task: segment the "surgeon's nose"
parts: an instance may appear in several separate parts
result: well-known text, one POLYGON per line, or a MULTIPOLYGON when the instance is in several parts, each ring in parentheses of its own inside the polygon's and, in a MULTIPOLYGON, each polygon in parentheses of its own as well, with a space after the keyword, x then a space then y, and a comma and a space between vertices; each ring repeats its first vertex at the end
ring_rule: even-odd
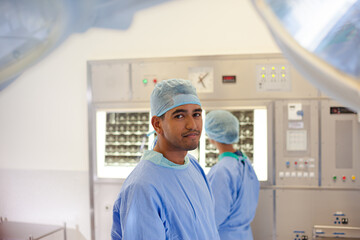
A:
POLYGON ((197 125, 195 119, 192 117, 188 117, 186 123, 186 128, 189 129, 197 129, 197 125))

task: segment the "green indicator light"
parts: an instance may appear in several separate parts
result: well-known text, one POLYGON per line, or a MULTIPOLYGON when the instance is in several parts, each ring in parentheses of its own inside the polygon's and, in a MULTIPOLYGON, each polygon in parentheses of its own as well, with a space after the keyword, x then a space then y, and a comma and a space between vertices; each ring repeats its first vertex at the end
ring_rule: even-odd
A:
POLYGON ((262 74, 262 78, 265 78, 265 74, 262 74))
POLYGON ((275 74, 272 74, 272 77, 275 78, 275 74))
POLYGON ((146 84, 148 83, 148 80, 147 79, 143 79, 143 83, 146 84))
POLYGON ((333 180, 336 180, 338 178, 335 176, 333 176, 333 180))

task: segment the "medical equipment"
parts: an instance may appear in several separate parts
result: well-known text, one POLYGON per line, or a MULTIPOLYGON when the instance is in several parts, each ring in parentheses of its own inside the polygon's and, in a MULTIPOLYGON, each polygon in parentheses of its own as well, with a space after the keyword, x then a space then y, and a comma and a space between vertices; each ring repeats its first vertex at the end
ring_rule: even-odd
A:
MULTIPOLYGON (((239 141, 235 144, 250 158, 261 186, 257 214, 252 224, 254 239, 299 239, 296 235, 311 237, 313 225, 329 225, 334 212, 343 211, 349 220, 347 227, 360 227, 360 220, 357 214, 360 210, 356 200, 360 198, 358 175, 360 171, 359 155, 360 130, 357 113, 329 98, 305 80, 281 54, 260 54, 258 55, 238 55, 135 59, 88 61, 90 99, 89 100, 89 144, 94 204, 95 222, 102 229, 96 232, 98 240, 107 237, 100 235, 110 231, 110 225, 107 219, 111 219, 109 206, 118 192, 123 181, 137 163, 132 155, 140 156, 139 145, 137 152, 131 153, 133 163, 118 162, 107 165, 105 158, 106 134, 106 118, 115 119, 117 115, 110 117, 110 113, 124 114, 129 117, 134 113, 148 117, 148 123, 124 124, 116 124, 115 129, 125 129, 123 133, 114 134, 117 138, 125 134, 125 139, 143 136, 147 131, 138 134, 132 132, 147 126, 151 133, 149 99, 154 86, 165 79, 175 78, 196 80, 195 73, 201 77, 207 72, 211 72, 211 85, 208 79, 204 83, 207 88, 198 93, 205 121, 207 112, 220 109, 230 111, 239 121, 239 141)), ((209 141, 203 129, 198 148, 192 152, 206 173, 216 163, 218 154, 209 141)), ((151 134, 144 145, 149 148, 154 140, 151 134)), ((121 139, 116 142, 123 147, 129 147, 121 139)), ((130 157, 131 149, 126 155, 130 157)))

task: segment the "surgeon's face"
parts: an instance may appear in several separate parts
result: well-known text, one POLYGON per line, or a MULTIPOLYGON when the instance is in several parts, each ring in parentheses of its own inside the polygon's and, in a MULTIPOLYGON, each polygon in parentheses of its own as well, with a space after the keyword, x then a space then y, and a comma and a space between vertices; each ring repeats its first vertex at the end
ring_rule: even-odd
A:
POLYGON ((202 110, 200 106, 195 104, 187 104, 175 108, 170 110, 162 117, 160 121, 161 129, 161 134, 169 151, 172 150, 187 151, 196 149, 198 145, 202 129, 202 110))

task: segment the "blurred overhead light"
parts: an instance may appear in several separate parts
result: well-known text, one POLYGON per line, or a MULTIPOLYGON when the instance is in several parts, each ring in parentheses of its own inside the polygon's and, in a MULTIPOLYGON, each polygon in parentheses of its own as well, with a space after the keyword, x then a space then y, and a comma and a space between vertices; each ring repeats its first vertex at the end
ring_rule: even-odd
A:
POLYGON ((140 10, 170 0, 29 0, 0 0, 0 91, 8 85, 25 70, 39 61, 63 42, 67 37, 73 33, 83 32, 92 27, 126 30, 131 24, 135 12, 140 10))
POLYGON ((275 40, 286 58, 314 85, 330 97, 335 99, 346 106, 358 112, 360 109, 360 1, 354 0, 266 0, 252 0, 253 4, 268 27, 275 40))

